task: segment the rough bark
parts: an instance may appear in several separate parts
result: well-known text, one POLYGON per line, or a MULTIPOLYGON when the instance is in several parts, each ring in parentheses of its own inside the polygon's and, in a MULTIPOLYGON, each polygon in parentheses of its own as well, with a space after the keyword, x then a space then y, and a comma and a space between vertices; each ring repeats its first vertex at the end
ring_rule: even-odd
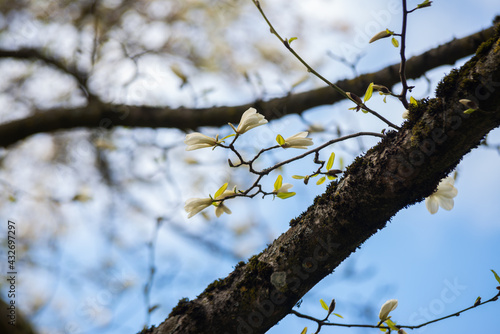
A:
MULTIPOLYGON (((299 114, 313 107, 335 103, 345 98, 329 87, 325 87, 301 93, 293 94, 280 98, 236 106, 193 109, 184 107, 175 109, 167 107, 135 106, 106 104, 99 101, 94 93, 89 93, 86 86, 87 78, 86 74, 77 71, 74 65, 65 65, 63 61, 43 54, 36 50, 24 49, 15 51, 0 50, 0 58, 9 58, 25 60, 36 60, 44 63, 74 77, 83 91, 89 94, 90 105, 74 108, 62 108, 40 111, 31 116, 0 125, 0 147, 7 147, 36 133, 43 133, 80 127, 87 128, 101 128, 106 129, 116 126, 163 128, 196 129, 201 126, 222 126, 230 122, 237 123, 245 110, 252 106, 256 107, 269 120, 279 118, 289 114, 299 114)), ((481 43, 493 35, 493 27, 463 38, 455 40, 409 59, 406 66, 407 78, 418 78, 429 70, 445 64, 453 64, 459 59, 472 54, 481 43)), ((353 79, 340 81, 337 85, 346 91, 353 92, 361 96, 370 82, 373 82, 390 87, 399 81, 399 64, 394 64, 374 73, 365 74, 353 79)))
POLYGON ((193 301, 182 300, 161 325, 142 331, 146 333, 264 333, 290 312, 299 299, 323 278, 329 274, 367 239, 379 230, 400 210, 421 200, 432 193, 440 180, 455 168, 464 155, 477 146, 485 135, 500 124, 500 42, 497 35, 477 49, 477 55, 458 70, 452 71, 439 85, 434 99, 420 101, 417 106, 410 107, 410 119, 399 132, 388 132, 387 137, 348 167, 340 181, 332 183, 323 195, 316 198, 313 204, 300 216, 291 222, 291 228, 277 239, 268 248, 245 263, 240 263, 230 275, 211 284, 193 301), (465 107, 458 101, 465 98, 475 101, 481 108, 470 115, 463 114, 465 107))

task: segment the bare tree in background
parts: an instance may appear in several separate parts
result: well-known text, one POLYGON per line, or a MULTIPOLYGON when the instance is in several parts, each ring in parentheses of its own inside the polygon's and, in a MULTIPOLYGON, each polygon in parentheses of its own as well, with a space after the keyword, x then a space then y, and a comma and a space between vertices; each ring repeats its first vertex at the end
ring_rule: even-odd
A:
MULTIPOLYGON (((449 174, 466 154, 481 144, 486 135, 500 124, 500 46, 498 24, 464 38, 456 39, 384 68, 326 85, 311 84, 311 76, 289 51, 301 40, 278 43, 251 1, 94 1, 3 2, 0 48, 0 64, 2 92, 0 134, 0 175, 2 216, 17 217, 29 223, 17 237, 17 262, 25 268, 26 286, 42 270, 68 277, 66 284, 77 289, 85 282, 101 282, 113 303, 134 286, 141 286, 120 270, 120 262, 112 253, 118 249, 145 263, 148 270, 141 276, 147 328, 151 314, 161 306, 151 300, 151 290, 157 281, 169 282, 169 273, 158 276, 154 250, 162 241, 162 228, 236 264, 233 272, 209 285, 193 300, 182 299, 161 324, 143 330, 149 333, 264 333, 283 319, 310 289, 329 274, 367 239, 381 229, 398 211, 433 194, 440 180, 449 174), (258 221, 239 226, 240 232, 222 226, 215 232, 193 230, 177 218, 186 198, 180 198, 186 184, 203 191, 214 183, 204 165, 224 163, 223 178, 234 173, 236 178, 245 178, 227 166, 227 161, 179 158, 185 133, 202 128, 209 132, 231 123, 237 124, 245 111, 254 106, 270 123, 296 114, 312 130, 304 116, 309 109, 345 101, 347 96, 333 87, 362 95, 371 82, 391 88, 402 83, 404 94, 393 94, 409 110, 408 121, 379 125, 381 140, 343 169, 342 178, 331 183, 300 216, 290 221, 290 228, 261 251, 245 262, 246 254, 217 241, 247 234, 256 225, 259 232, 267 232, 258 221), (103 242, 86 256, 97 263, 92 272, 70 268, 60 243, 71 232, 73 219, 80 225, 90 211, 104 219, 95 227, 103 242), (434 97, 409 104, 407 80, 420 78, 431 70, 475 54, 467 63, 443 77, 434 97), (237 104, 233 100, 235 86, 244 87, 248 100, 237 104), (193 178, 182 184, 183 170, 193 167, 193 178), (466 114, 463 100, 473 101, 474 112, 466 114), (279 79, 271 90, 268 83, 274 73, 279 79), (225 95, 231 97, 221 105, 217 98, 225 95), (124 231, 141 236, 131 241, 124 231), (161 197, 162 208, 153 204, 161 197), (151 229, 136 222, 147 221, 151 229)), ((109 322, 109 309, 83 306, 81 312, 92 317, 99 329, 109 322)), ((25 311, 32 318, 51 302, 50 295, 33 295, 25 311)), ((349 134, 335 122, 326 132, 340 138, 349 134)), ((5 327, 13 333, 32 333, 32 328, 27 327, 5 327)), ((329 68, 320 61, 308 72, 329 68)), ((297 27, 303 23, 300 13, 292 20, 297 27)), ((332 23, 332 31, 344 31, 346 27, 332 23)), ((77 325, 69 325, 59 331, 76 331, 77 325)), ((341 56, 341 61, 356 69, 351 60, 341 56)), ((166 270, 173 276, 176 260, 166 270)), ((306 40, 297 50, 312 47, 306 40)), ((361 141, 354 156, 363 152, 361 141)), ((75 245, 76 253, 88 246, 75 245)), ((18 323, 26 322, 19 312, 18 323)), ((54 317, 63 318, 64 311, 54 317)))

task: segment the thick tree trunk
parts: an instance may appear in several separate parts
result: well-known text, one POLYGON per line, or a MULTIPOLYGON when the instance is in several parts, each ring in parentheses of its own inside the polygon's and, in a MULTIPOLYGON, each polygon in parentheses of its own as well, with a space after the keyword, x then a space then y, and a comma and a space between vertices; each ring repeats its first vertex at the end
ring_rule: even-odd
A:
POLYGON ((329 274, 367 239, 383 227, 398 211, 423 199, 434 191, 439 181, 455 168, 464 155, 477 146, 485 135, 500 124, 500 43, 497 35, 478 48, 477 55, 459 70, 454 71, 444 78, 437 90, 436 98, 421 102, 410 108, 410 119, 399 132, 388 132, 387 137, 348 167, 340 181, 332 183, 323 195, 316 198, 313 204, 299 217, 291 222, 291 228, 260 254, 254 256, 246 263, 240 263, 230 275, 211 284, 193 301, 181 301, 162 324, 144 331, 148 333, 264 333, 290 312, 299 299, 323 278, 329 274), (464 108, 459 99, 469 99, 477 103, 481 108, 470 115, 463 114, 464 108))

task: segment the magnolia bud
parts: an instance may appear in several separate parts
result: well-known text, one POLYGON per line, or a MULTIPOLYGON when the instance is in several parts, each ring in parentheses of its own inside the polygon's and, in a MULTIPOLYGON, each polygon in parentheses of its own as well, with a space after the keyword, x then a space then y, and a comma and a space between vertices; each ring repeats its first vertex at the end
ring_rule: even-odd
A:
POLYGON ((359 104, 363 104, 363 103, 360 97, 355 94, 350 92, 346 92, 347 95, 354 101, 359 104))
POLYGON ((335 299, 332 299, 332 300, 329 307, 328 314, 330 314, 334 311, 336 304, 335 299))
POLYGON ((384 94, 390 94, 390 90, 386 87, 382 85, 374 84, 373 87, 373 89, 380 92, 384 94))
POLYGON ((418 5, 417 4, 417 8, 423 8, 431 6, 432 2, 433 1, 425 0, 424 2, 418 5))
POLYGON ((470 109, 475 109, 475 110, 479 108, 476 103, 468 99, 460 99, 459 102, 465 106, 470 109))
POLYGON ((377 40, 391 36, 393 33, 387 29, 385 30, 380 32, 375 35, 370 39, 369 43, 371 43, 377 40))

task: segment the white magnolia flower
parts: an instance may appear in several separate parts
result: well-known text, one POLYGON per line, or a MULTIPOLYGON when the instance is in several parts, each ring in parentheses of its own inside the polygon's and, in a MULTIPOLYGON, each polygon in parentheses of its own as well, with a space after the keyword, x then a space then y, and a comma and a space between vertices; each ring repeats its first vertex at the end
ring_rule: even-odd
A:
POLYGON ((217 217, 220 217, 224 212, 228 214, 230 214, 232 213, 230 209, 226 206, 225 205, 223 202, 219 202, 216 206, 215 213, 217 217))
POLYGON ((229 124, 237 134, 242 134, 255 127, 266 124, 268 122, 262 114, 257 113, 256 108, 250 108, 244 112, 242 116, 239 124, 236 129, 230 122, 229 124))
POLYGON ((293 196, 297 193, 293 192, 289 192, 288 190, 293 187, 293 185, 288 183, 284 183, 283 185, 282 181, 283 179, 281 175, 279 175, 274 185, 274 189, 273 194, 282 199, 285 199, 293 196))
POLYGON ((210 137, 202 134, 198 132, 194 132, 186 135, 184 142, 184 143, 189 146, 186 147, 186 151, 196 150, 197 149, 216 146, 218 143, 218 136, 215 138, 210 137))
POLYGON ((231 210, 223 204, 223 199, 236 194, 236 186, 234 186, 233 190, 226 190, 228 183, 226 183, 215 193, 214 198, 211 196, 208 198, 192 198, 187 200, 184 208, 187 213, 188 211, 188 218, 190 218, 206 208, 211 205, 216 206, 215 213, 218 218, 223 213, 231 214, 231 210))
POLYGON ((206 208, 211 205, 213 201, 212 198, 191 198, 186 201, 184 208, 185 210, 188 214, 188 218, 190 218, 206 208))
MULTIPOLYGON (((225 205, 223 201, 219 202, 214 202, 215 207, 216 205, 215 213, 217 217, 220 217, 224 212, 228 214, 232 213, 230 209, 225 205)), ((222 194, 219 195, 214 199, 219 200, 233 195, 236 194, 236 186, 231 190, 224 190, 222 194)))
POLYGON ((224 190, 224 192, 216 197, 217 200, 224 199, 228 197, 236 194, 236 186, 232 189, 234 190, 224 190))
POLYGON ((288 190, 293 187, 293 185, 288 183, 284 183, 280 188, 276 190, 276 194, 285 193, 289 193, 289 191, 288 190))
POLYGON ((382 322, 386 321, 389 317, 389 313, 395 309, 398 305, 398 300, 394 299, 389 299, 391 300, 386 301, 382 306, 379 313, 379 318, 381 321, 382 322))
POLYGON ((306 138, 309 132, 305 131, 304 132, 300 132, 290 137, 285 139, 285 143, 280 147, 287 148, 294 148, 307 149, 307 146, 309 146, 313 145, 313 142, 311 138, 306 138))
POLYGON ((308 128, 308 131, 313 133, 314 132, 324 132, 326 130, 324 126, 322 124, 318 123, 313 123, 315 124, 310 124, 308 128))
POLYGON ((451 210, 454 206, 454 202, 453 198, 457 196, 458 190, 454 186, 454 179, 452 176, 448 176, 440 181, 436 191, 431 195, 425 199, 425 203, 426 207, 431 214, 435 214, 438 210, 439 206, 446 210, 451 210))

